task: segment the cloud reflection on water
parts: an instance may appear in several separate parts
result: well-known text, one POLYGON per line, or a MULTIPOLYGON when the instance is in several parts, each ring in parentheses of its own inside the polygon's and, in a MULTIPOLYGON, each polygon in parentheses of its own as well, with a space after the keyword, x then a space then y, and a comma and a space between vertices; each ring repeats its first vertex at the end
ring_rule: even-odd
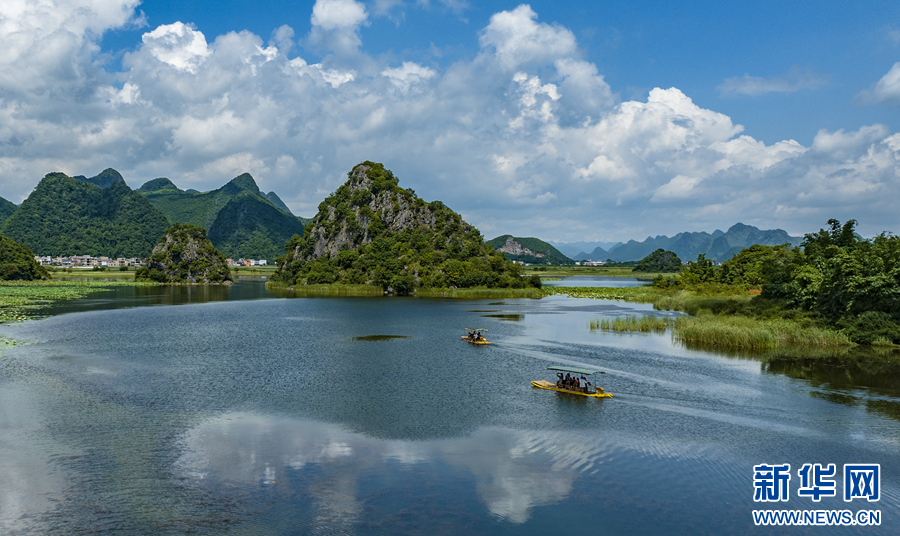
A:
POLYGON ((247 413, 227 413, 201 422, 184 434, 181 442, 182 454, 176 465, 182 474, 206 486, 249 489, 262 486, 294 487, 299 480, 295 476, 299 470, 320 471, 328 477, 316 479, 313 488, 302 490, 302 494, 314 497, 315 525, 346 526, 359 520, 363 503, 358 497, 361 476, 392 472, 413 486, 417 477, 412 470, 417 465, 443 465, 474 479, 478 495, 492 514, 513 523, 523 523, 528 520, 534 507, 558 503, 571 493, 574 482, 582 472, 594 472, 611 450, 606 444, 573 434, 562 437, 559 432, 517 431, 498 427, 481 428, 468 437, 427 441, 379 440, 335 425, 304 419, 247 413), (409 474, 397 474, 398 463, 401 473, 410 470, 409 474))

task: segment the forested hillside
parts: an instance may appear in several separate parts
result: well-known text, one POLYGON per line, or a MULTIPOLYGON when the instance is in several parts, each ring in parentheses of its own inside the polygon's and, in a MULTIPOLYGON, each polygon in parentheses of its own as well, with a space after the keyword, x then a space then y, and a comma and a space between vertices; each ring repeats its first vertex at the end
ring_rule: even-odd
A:
POLYGON ((272 261, 284 254, 285 243, 294 235, 302 235, 304 230, 301 221, 289 213, 278 209, 272 203, 249 191, 244 191, 233 197, 218 213, 215 221, 207 234, 212 243, 226 256, 236 258, 266 259, 272 261))
POLYGON ((368 161, 358 165, 348 174, 349 180, 321 203, 317 214, 302 237, 295 237, 288 243, 287 254, 278 260, 278 269, 273 277, 275 284, 293 286, 327 283, 373 284, 403 295, 421 288, 503 287, 522 288, 529 284, 540 286, 539 278, 522 279, 520 269, 486 244, 478 231, 438 200, 428 203, 416 196, 413 190, 400 188, 398 179, 381 164, 368 161))
POLYGON ((0 197, 0 226, 10 216, 18 209, 18 206, 4 198, 0 197))
MULTIPOLYGON (((168 225, 166 218, 143 197, 130 189, 123 180, 106 181, 111 184, 104 188, 89 181, 76 179, 61 173, 52 173, 45 176, 26 200, 0 227, 0 233, 22 243, 36 254, 53 256, 80 254, 116 257, 146 257, 168 225)), ((113 175, 107 172, 107 179, 113 175)))
POLYGON ((262 258, 272 261, 284 253, 284 244, 295 234, 302 234, 304 222, 291 214, 287 207, 275 193, 262 194, 252 176, 245 173, 233 179, 221 188, 207 192, 200 192, 181 190, 167 178, 159 178, 147 182, 138 190, 172 222, 188 223, 208 230, 207 235, 214 245, 227 256, 238 258, 262 258))

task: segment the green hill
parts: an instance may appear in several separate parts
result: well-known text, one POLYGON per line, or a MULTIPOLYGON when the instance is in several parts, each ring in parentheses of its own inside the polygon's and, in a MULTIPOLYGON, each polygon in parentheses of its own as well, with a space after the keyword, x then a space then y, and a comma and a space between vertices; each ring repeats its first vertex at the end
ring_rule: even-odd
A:
POLYGON ((153 249, 147 261, 147 266, 138 269, 135 274, 135 281, 154 281, 162 283, 218 284, 231 284, 233 281, 224 255, 216 249, 207 237, 204 229, 188 224, 177 223, 168 229, 153 249))
POLYGON ((75 179, 93 184, 103 188, 109 188, 115 183, 120 182, 124 182, 124 179, 119 172, 111 168, 108 168, 96 176, 88 178, 82 175, 71 177, 75 179))
POLYGON ((635 272, 656 273, 676 273, 681 271, 683 267, 681 261, 675 253, 659 248, 645 258, 641 259, 633 270, 635 272))
POLYGON ((303 234, 304 222, 292 215, 286 206, 274 192, 263 194, 250 174, 245 173, 233 179, 217 190, 202 192, 180 189, 168 179, 160 178, 149 181, 136 191, 144 196, 172 222, 188 223, 208 230, 208 237, 216 247, 226 255, 235 258, 262 258, 272 261, 284 253, 284 244, 295 234, 303 234))
POLYGON ((169 179, 155 179, 143 185, 138 192, 145 197, 172 222, 188 223, 209 230, 215 221, 218 213, 234 196, 244 191, 250 191, 260 196, 260 191, 253 178, 248 174, 243 174, 229 181, 225 186, 213 191, 192 193, 178 189, 169 179))
POLYGON ((518 261, 530 264, 549 264, 553 265, 570 264, 574 262, 551 245, 539 239, 531 237, 527 238, 520 238, 509 235, 503 235, 486 242, 494 249, 503 253, 505 258, 512 261, 518 261))
POLYGON ((506 260, 485 243, 479 231, 439 201, 428 203, 417 197, 412 189, 401 189, 397 178, 381 164, 368 161, 358 165, 348 174, 349 180, 321 203, 314 220, 306 227, 306 235, 293 237, 286 247, 286 255, 280 258, 273 280, 276 285, 293 286, 336 283, 377 285, 399 294, 411 293, 420 288, 508 287, 523 288, 528 283, 539 286, 539 278, 522 278, 520 267, 506 260))
POLYGON ((0 225, 14 213, 18 209, 17 205, 1 197, 0 198, 0 225))
POLYGON ((243 191, 236 195, 218 212, 215 220, 208 233, 209 240, 226 256, 234 258, 246 258, 274 260, 284 254, 284 244, 294 235, 302 235, 304 230, 301 221, 292 215, 277 208, 258 195, 250 191, 243 191))
POLYGON ((0 233, 20 242, 39 255, 64 255, 83 254, 95 256, 126 257, 146 257, 168 225, 166 218, 143 197, 130 189, 124 181, 112 181, 109 186, 104 188, 91 182, 73 178, 61 173, 50 173, 44 177, 31 194, 0 228, 0 233))
POLYGON ((284 212, 292 215, 291 211, 287 206, 278 196, 274 191, 268 193, 263 196, 267 199, 278 208, 284 212))
POLYGON ((48 271, 34 260, 34 253, 23 245, 5 236, 0 236, 0 280, 32 280, 50 278, 48 271))

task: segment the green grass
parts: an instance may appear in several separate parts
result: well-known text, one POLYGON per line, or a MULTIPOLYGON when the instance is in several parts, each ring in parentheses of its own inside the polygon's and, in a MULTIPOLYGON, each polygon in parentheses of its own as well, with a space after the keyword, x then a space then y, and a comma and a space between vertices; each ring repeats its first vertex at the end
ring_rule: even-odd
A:
POLYGON ((328 284, 297 286, 290 288, 271 282, 266 282, 266 288, 270 290, 281 290, 297 294, 304 295, 362 296, 383 295, 383 291, 381 287, 370 285, 328 284))
POLYGON ((420 297, 438 297, 461 298, 534 298, 538 299, 544 296, 541 289, 529 288, 524 289, 498 288, 466 288, 462 289, 429 289, 419 290, 416 295, 420 297))
POLYGON ((673 323, 672 319, 668 318, 649 315, 643 316, 636 316, 616 317, 612 319, 590 320, 590 330, 612 331, 619 332, 663 333, 671 327, 673 323))
POLYGON ((671 331, 673 339, 697 347, 717 347, 735 349, 771 350, 784 346, 815 346, 820 347, 855 346, 843 333, 804 324, 795 320, 785 319, 769 320, 738 316, 714 315, 706 311, 697 316, 681 316, 673 318, 665 318, 651 315, 618 317, 612 319, 590 320, 590 330, 624 332, 661 333, 671 331))
POLYGON ((856 346, 843 333, 814 326, 808 326, 798 321, 787 319, 760 319, 738 316, 716 315, 707 313, 692 317, 680 317, 675 321, 673 338, 682 342, 706 346, 719 346, 727 348, 774 349, 783 346, 795 346, 799 345, 823 347, 840 346, 856 346))

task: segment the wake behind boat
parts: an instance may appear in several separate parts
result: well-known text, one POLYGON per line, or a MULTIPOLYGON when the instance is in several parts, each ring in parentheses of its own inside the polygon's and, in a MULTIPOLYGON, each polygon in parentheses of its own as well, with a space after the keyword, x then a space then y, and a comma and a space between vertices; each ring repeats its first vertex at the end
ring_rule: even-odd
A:
POLYGON ((575 367, 553 366, 546 369, 557 371, 557 381, 555 384, 549 381, 542 380, 530 381, 534 387, 583 396, 598 398, 611 398, 613 395, 607 392, 602 388, 593 385, 584 377, 603 372, 590 369, 584 369, 575 367), (577 376, 571 376, 572 372, 577 376), (566 372, 564 377, 562 372, 566 372))

